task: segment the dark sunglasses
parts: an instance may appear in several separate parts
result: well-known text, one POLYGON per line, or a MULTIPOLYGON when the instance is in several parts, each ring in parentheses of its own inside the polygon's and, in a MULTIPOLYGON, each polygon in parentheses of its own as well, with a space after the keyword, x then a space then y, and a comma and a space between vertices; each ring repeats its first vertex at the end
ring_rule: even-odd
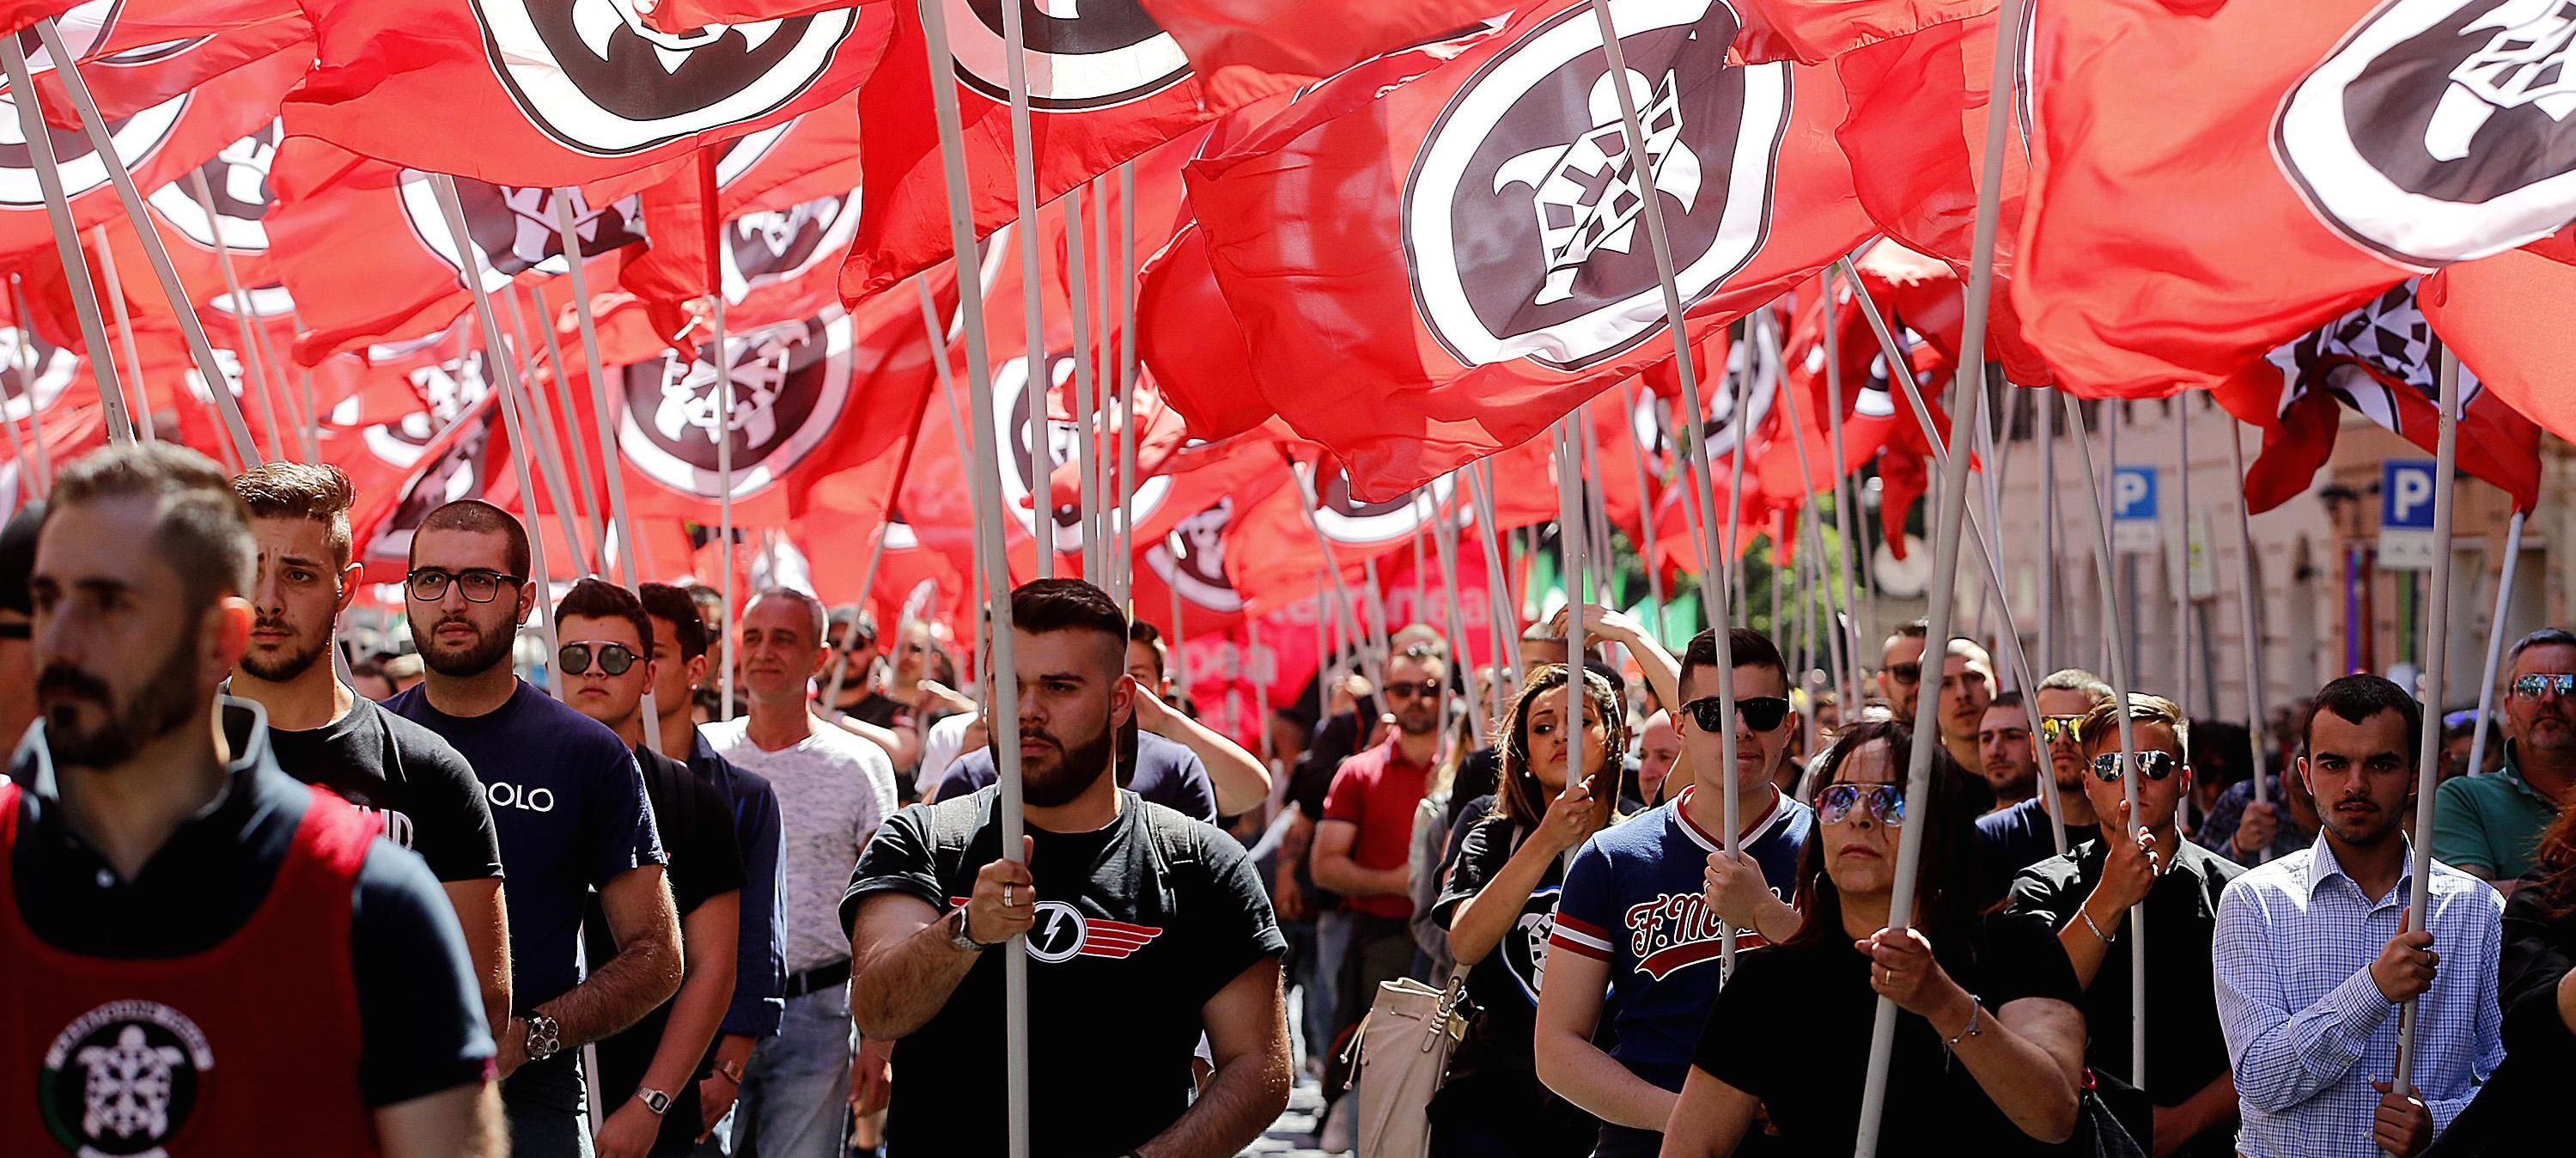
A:
POLYGON ((2045 742, 2052 743, 2077 741, 2084 716, 2078 715, 2045 716, 2041 721, 2041 733, 2045 742))
MULTIPOLYGON (((1767 732, 1777 729, 1785 722, 1791 706, 1789 699, 1778 697, 1741 697, 1736 700, 1737 712, 1754 732, 1767 732)), ((1682 706, 1702 732, 1717 733, 1728 727, 1727 713, 1718 697, 1705 697, 1682 706)))
POLYGON ((1905 789, 1895 784, 1865 785, 1837 783, 1828 786, 1818 794, 1816 807, 1820 823, 1829 825, 1843 823, 1856 808, 1865 808, 1874 821, 1891 827, 1902 826, 1905 821, 1905 789))
MULTIPOLYGON (((2138 751, 2132 755, 2139 770, 2148 780, 2160 782, 2169 778, 2179 769, 2181 763, 2170 753, 2159 750, 2138 751)), ((2118 783, 2122 778, 2121 753, 2107 752, 2094 757, 2092 767, 2095 777, 2105 783, 2118 783)))
POLYGON ((584 642, 563 643, 558 650, 559 669, 568 674, 587 674, 595 660, 602 673, 613 678, 626 674, 638 660, 637 654, 625 646, 614 642, 584 642))
POLYGON ((495 600, 503 584, 517 585, 526 582, 525 578, 484 569, 474 569, 459 573, 433 568, 418 568, 408 573, 405 582, 409 596, 427 603, 443 598, 451 583, 457 585, 467 601, 477 603, 489 603, 495 600))
POLYGON ((1443 686, 1438 680, 1425 680, 1417 683, 1389 683, 1383 691, 1388 699, 1434 698, 1439 695, 1443 686))
POLYGON ((2517 677, 2510 686, 2511 693, 2519 698, 2538 699, 2553 692, 2562 698, 2576 696, 2576 674, 2557 673, 2553 674, 2536 674, 2517 677))
POLYGON ((1919 683, 1922 671, 1922 664, 1910 662, 1890 664, 1886 668, 1886 673, 1897 682, 1910 685, 1919 683))

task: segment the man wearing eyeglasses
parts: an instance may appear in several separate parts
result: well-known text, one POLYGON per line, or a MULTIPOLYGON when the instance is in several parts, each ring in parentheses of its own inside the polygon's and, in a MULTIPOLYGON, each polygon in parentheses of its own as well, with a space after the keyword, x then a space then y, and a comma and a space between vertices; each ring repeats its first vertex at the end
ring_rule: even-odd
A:
POLYGON ((2135 749, 2124 764, 2116 707, 2106 699, 2083 718, 2078 736, 2089 763, 2080 788, 2095 815, 2115 818, 2105 834, 2021 871, 2012 886, 2010 908, 2049 919, 2085 993, 2081 1003, 2089 1026, 2087 1062, 2097 1074, 2143 1093, 2152 1110, 2149 1144, 2155 1154, 2218 1158, 2232 1153, 2237 1106, 2209 963, 2221 893, 2244 869, 2180 837, 2175 818, 2193 777, 2185 761, 2189 726, 2177 704, 2160 697, 2133 693, 2128 709, 2135 749), (2142 902, 2148 909, 2147 1007, 2153 1020, 2143 1077, 2132 1071, 2133 1016, 2129 915, 2142 902), (2130 813, 2123 781, 2134 775, 2138 809, 2130 813))
POLYGON ((489 1025, 504 1024, 510 1013, 502 859, 496 828, 481 784, 464 757, 438 735, 358 695, 336 675, 330 658, 339 618, 358 591, 360 566, 353 558, 348 512, 353 496, 347 476, 332 466, 276 461, 234 477, 231 487, 249 506, 257 556, 251 641, 229 682, 229 694, 261 704, 268 711, 270 746, 284 772, 382 815, 389 839, 420 854, 438 879, 465 930, 489 1025))
MULTIPOLYGON (((566 703, 615 731, 639 762, 668 860, 668 874, 680 922, 685 976, 675 996, 628 1028, 597 1043, 603 1118, 595 1143, 601 1158, 687 1155, 704 1130, 696 1078, 734 990, 741 900, 745 893, 745 863, 725 795, 685 765, 646 747, 642 694, 658 682, 655 626, 636 594, 595 578, 578 581, 557 606, 557 665, 566 703)), ((595 897, 585 927, 585 942, 592 957, 613 957, 605 916, 595 897)))
POLYGON ((1659 807, 1597 833, 1579 849, 1565 875, 1536 1015, 1533 1051, 1538 1075, 1551 1090, 1602 1121, 1597 1158, 1655 1155, 1719 989, 1725 921, 1741 949, 1792 936, 1800 919, 1786 898, 1794 893, 1798 858, 1813 827, 1813 812, 1775 787, 1794 722, 1785 663, 1775 644, 1758 632, 1738 627, 1729 635, 1734 712, 1719 699, 1716 639, 1711 631, 1693 638, 1681 657, 1676 718, 1692 782, 1659 807), (1731 776, 1738 792, 1739 858, 1724 855, 1724 785, 1731 776), (1606 1015, 1617 1040, 1606 1052, 1594 1040, 1606 1015), (1736 740, 1736 766, 1724 766, 1724 737, 1731 728, 1736 740))
POLYGON ((2436 814, 2431 838, 2434 856, 2444 863, 2492 883, 2508 897, 2531 867, 2538 836, 2576 796, 2576 693, 2576 633, 2548 627, 2526 636, 2514 644, 2503 704, 2507 739, 2502 770, 2492 775, 2464 776, 2442 782, 2436 793, 2436 814))
POLYGON ((426 666, 426 681, 386 701, 385 707, 439 734, 467 758, 485 789, 512 884, 508 917, 513 1017, 495 1031, 513 1154, 537 1158, 588 1152, 579 1047, 622 1030, 674 995, 684 971, 673 899, 663 875, 666 860, 636 761, 615 732, 517 678, 510 659, 515 635, 544 592, 528 575, 529 547, 524 526, 500 508, 478 500, 460 500, 431 511, 414 533, 405 585, 409 629, 426 666), (597 889, 618 952, 580 972, 578 931, 591 890, 597 889))

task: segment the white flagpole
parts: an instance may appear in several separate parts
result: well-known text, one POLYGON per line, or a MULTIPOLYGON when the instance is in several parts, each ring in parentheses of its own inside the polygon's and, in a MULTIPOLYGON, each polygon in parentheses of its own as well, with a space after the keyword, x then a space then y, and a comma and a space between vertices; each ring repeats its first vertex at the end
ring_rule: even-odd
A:
MULTIPOLYGON (((2438 426, 2433 543, 2435 551, 2424 618, 2424 643, 2422 668, 2423 702, 2438 711, 2443 701, 2447 683, 2453 522, 2455 503, 2459 393, 2459 359, 2446 344, 2437 344, 2440 405, 2438 426)), ((2414 833, 2431 834, 2434 829, 2441 735, 2438 725, 2421 729, 2414 833)), ((2427 929, 2432 840, 2413 841, 2410 898, 2406 933, 2427 929)), ((2393 1089, 2410 1093, 2421 1023, 2419 1001, 2410 1000, 2401 1007, 2400 1041, 2393 1089)))
MULTIPOLYGON (((1568 672, 1559 734, 1565 737, 1565 775, 1569 785, 1586 775, 1582 766, 1587 663, 1584 651, 1586 609, 1584 508, 1578 410, 1559 419, 1555 432, 1555 457, 1559 499, 1560 571, 1565 589, 1565 636, 1568 672)), ((1731 972, 1733 961, 1732 937, 1721 928, 1725 969, 1731 972)), ((1624 77, 1623 67, 1614 59, 1610 75, 1624 77)), ((1565 858, 1570 866, 1573 854, 1570 849, 1565 858)))
POLYGON ((1641 531, 1644 539, 1637 552, 1646 572, 1653 615, 1652 633, 1659 643, 1663 641, 1666 629, 1664 621, 1665 595, 1660 569, 1653 555, 1657 538, 1655 523, 1655 502, 1645 466, 1647 447, 1637 434, 1634 419, 1637 409, 1637 385, 1632 381, 1622 389, 1621 399, 1626 419, 1622 424, 1629 432, 1634 450, 1631 456, 1633 481, 1639 500, 1641 531))
MULTIPOLYGON (((597 574, 597 567, 584 566, 582 557, 598 544, 601 530, 597 522, 586 517, 578 496, 569 486, 570 477, 557 444, 557 427, 547 395, 530 382, 536 371, 527 352, 530 342, 511 288, 507 287, 498 295, 510 342, 510 348, 526 414, 530 417, 542 484, 557 509, 557 520, 575 557, 567 561, 575 572, 597 574), (589 539, 580 534, 583 524, 588 523, 589 539)), ((556 376, 560 382, 560 364, 556 365, 556 376)), ((604 546, 597 554, 604 557, 604 546)), ((569 456, 579 461, 579 454, 569 456)))
POLYGON ((1119 375, 1120 389, 1118 466, 1117 475, 1119 550, 1117 556, 1120 602, 1127 602, 1132 585, 1132 571, 1135 548, 1133 540, 1133 497, 1135 489, 1135 424, 1134 403, 1138 374, 1136 347, 1136 257, 1134 207, 1136 192, 1133 161, 1123 163, 1118 167, 1120 276, 1119 287, 1119 375))
POLYGON ((1496 658, 1497 666, 1509 675, 1509 683, 1517 689, 1524 676, 1519 663, 1517 647, 1519 620, 1511 605, 1508 576, 1502 558, 1496 506, 1491 488, 1491 481, 1484 469, 1488 461, 1472 464, 1467 474, 1475 506, 1480 539, 1488 570, 1487 596, 1492 606, 1490 616, 1503 643, 1496 658))
MULTIPOLYGON (((99 395, 112 443, 131 443, 135 437, 121 387, 118 370, 106 336, 86 261, 81 250, 74 221, 25 55, 16 35, 0 43, 0 66, 5 66, 19 122, 46 207, 71 298, 77 312, 87 358, 99 395)), ((57 57, 59 70, 67 76, 74 70, 69 56, 57 57)), ((35 408, 31 382, 30 407, 35 408)))
MULTIPOLYGON (((988 607, 977 623, 989 626, 990 721, 994 732, 1003 856, 1016 859, 1021 855, 1024 816, 1019 748, 1019 712, 1003 522, 1010 517, 1001 498, 983 294, 972 215, 965 199, 967 184, 952 56, 945 28, 945 0, 920 0, 935 120, 940 142, 958 284, 974 448, 969 477, 977 508, 988 516, 976 520, 976 544, 988 607)), ((1031 1139, 1029 1112, 1028 967, 1024 937, 1014 937, 1004 949, 1004 1024, 1003 1109, 1007 1122, 1007 1158, 1029 1158, 1031 1139)), ((1034 216, 1019 5, 1003 4, 1014 98, 1014 135, 1019 157, 1020 207, 1024 225, 1034 216)), ((1043 345, 1035 314, 1034 229, 1022 229, 1030 343, 1043 345)), ((1037 554, 1043 569, 1054 544, 1042 541, 1037 554)))
MULTIPOLYGON (((2190 490, 2190 396, 2186 394, 2173 398, 2178 466, 2177 489, 2177 510, 2179 533, 2177 567, 2168 574, 2175 580, 2174 656, 2176 664, 2176 701, 2187 719, 2192 713, 2191 655, 2192 609, 2190 594, 2191 521, 2190 490)), ((2189 808, 2190 796, 2186 793, 2182 805, 2189 808)))
MULTIPOLYGON (((1079 488, 1082 573, 1087 580, 1106 589, 1113 585, 1106 574, 1108 550, 1099 533, 1101 496, 1095 447, 1098 427, 1091 353, 1091 301, 1087 289, 1089 266, 1083 216, 1083 186, 1076 184, 1063 197, 1066 275, 1072 327, 1078 348, 1073 359, 1079 488)), ((1032 490, 1044 492, 1038 508, 1042 516, 1052 504, 1051 476, 1041 476, 1034 481, 1032 490)), ((1032 407, 1043 407, 1051 393, 1051 376, 1044 375, 1045 392, 1032 385, 1032 407)))
MULTIPOLYGON (((1821 272, 1825 318, 1821 331, 1828 397, 1826 413, 1829 449, 1833 457, 1837 576, 1843 585, 1843 624, 1837 628, 1847 634, 1852 687, 1849 695, 1861 695, 1860 674, 1864 638, 1876 638, 1877 627, 1873 587, 1868 570, 1873 561, 1863 552, 1855 562, 1854 498, 1848 454, 1841 436, 1844 401, 1838 330, 1834 317, 1833 292, 1837 269, 1851 275, 1856 295, 1861 288, 1856 271, 1846 259, 1821 272)), ((1890 376, 1911 373, 1906 366, 1890 365, 1890 376)), ((1847 711, 1857 711, 1857 700, 1845 706, 1847 711)))
POLYGON ((2039 667, 2053 672, 2058 653, 2056 628, 2058 605, 2056 574, 2059 563, 2057 540, 2057 523, 2059 512, 2056 454, 2058 435, 2058 411, 2043 394, 2035 407, 2041 428, 2041 508, 2039 585, 2042 606, 2039 630, 2039 667))
MULTIPOLYGON (((2263 672, 2260 657, 2262 642, 2259 613, 2263 593, 2256 576, 2254 540, 2250 528, 2250 503, 2241 484, 2245 472, 2240 426, 2231 419, 2227 427, 2232 477, 2238 481, 2236 510, 2239 533, 2240 621, 2241 647, 2249 715, 2249 734, 2261 743, 2252 781, 2253 799, 2267 803, 2268 795, 2263 766, 2274 748, 2269 736, 2263 672)), ((2518 511, 2512 524, 2512 541, 2518 544, 2522 517, 2518 511)), ((2258 863, 2269 858, 2268 847, 2255 853, 2258 863)), ((2050 502, 2056 502, 2053 481, 2050 487, 2050 502)), ((2491 650, 2489 684, 2493 683, 2491 650)), ((2285 777, 2293 772, 2284 768, 2285 777)))
MULTIPOLYGON (((218 244, 215 248, 221 273, 235 326, 237 358, 240 364, 243 391, 251 393, 269 430, 272 453, 280 458, 292 458, 285 447, 285 433, 278 420, 282 403, 273 396, 250 316, 248 298, 239 280, 228 247, 218 244)), ((210 221, 220 221, 200 169, 187 176, 195 200, 210 221)))
MULTIPOLYGON (((1024 394, 1030 401, 1027 429, 1030 476, 1034 492, 1047 476, 1051 461, 1049 428, 1043 404, 1044 390, 1050 379, 1042 315, 1039 204, 1034 175, 1031 115, 1024 35, 1024 17, 1019 2, 1000 3, 1008 93, 1008 119, 1014 165, 1026 352, 1024 394)), ((1039 543, 1036 555, 1036 577, 1046 578, 1054 575, 1056 545, 1054 541, 1051 500, 1040 496, 1036 511, 1039 543)))
POLYGON ((2472 775, 2482 768, 2489 730, 2487 722, 2493 709, 2496 684, 2506 632, 2506 618, 2513 591, 2518 560, 2521 553, 2526 512, 2516 509, 2509 522, 2505 550, 2500 561, 2496 595, 2485 656, 2468 770, 2472 775))
POLYGON ((723 295, 712 294, 710 360, 715 375, 714 390, 718 468, 719 541, 721 650, 720 719, 729 722, 734 713, 735 619, 737 593, 734 588, 735 530, 733 516, 734 477, 731 436, 734 398, 726 340, 723 295))
POLYGON ((40 366, 33 345, 33 324, 25 297, 21 291, 20 276, 13 272, 9 277, 10 307, 21 337, 14 356, 25 390, 23 396, 28 408, 29 437, 35 470, 46 479, 45 490, 49 492, 53 472, 45 439, 41 407, 33 390, 40 366))
MULTIPOLYGON (((515 302, 515 295, 504 293, 511 329, 523 349, 532 344, 542 353, 550 373, 550 391, 538 392, 541 408, 553 408, 561 417, 561 428, 568 438, 577 438, 577 410, 560 352, 553 315, 539 287, 531 285, 532 307, 538 315, 525 331, 521 330, 525 312, 515 302), (538 340, 532 343, 526 335, 532 331, 538 340)), ((589 462, 575 443, 553 448, 558 474, 574 484, 575 513, 595 550, 593 574, 606 575, 608 566, 604 523, 598 507, 599 489, 589 462), (561 474, 566 459, 572 468, 569 477, 561 474)))
POLYGON ((92 228, 93 243, 99 260, 107 297, 112 307, 127 376, 134 384, 135 421, 138 437, 145 442, 157 441, 152 408, 136 345, 127 302, 123 294, 118 270, 104 225, 92 228))
POLYGON ((1124 324, 1113 298, 1116 278, 1132 277, 1132 270, 1115 263, 1109 220, 1112 198, 1106 174, 1091 179, 1089 256, 1093 273, 1091 284, 1095 292, 1090 341, 1080 357, 1095 376, 1093 417, 1085 428, 1085 447, 1091 450, 1098 506, 1087 523, 1086 539, 1097 533, 1104 567, 1099 583, 1119 601, 1124 582, 1120 572, 1131 560, 1121 560, 1117 549, 1122 542, 1115 525, 1124 508, 1115 509, 1116 425, 1113 400, 1121 395, 1120 375, 1114 363, 1113 328, 1124 324))
POLYGON ((1486 722, 1473 697, 1473 665, 1464 662, 1469 638, 1465 625, 1457 572, 1458 546, 1456 525, 1445 511, 1440 513, 1432 537, 1436 554, 1443 572, 1443 582, 1446 598, 1446 617, 1457 654, 1469 678, 1463 687, 1467 695, 1467 711, 1476 745, 1485 745, 1486 722))

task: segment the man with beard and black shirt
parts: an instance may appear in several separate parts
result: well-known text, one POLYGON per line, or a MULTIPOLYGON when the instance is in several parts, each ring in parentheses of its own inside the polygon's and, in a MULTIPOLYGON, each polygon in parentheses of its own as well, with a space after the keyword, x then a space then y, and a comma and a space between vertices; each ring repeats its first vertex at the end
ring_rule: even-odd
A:
POLYGON ((1120 663, 1126 620, 1104 593, 1080 580, 1038 580, 1013 593, 1011 612, 1027 837, 1016 860, 1003 858, 997 786, 948 802, 909 807, 887 822, 865 850, 840 909, 853 937, 853 1016, 869 1037, 899 1039, 904 1081, 887 1128, 890 1156, 1003 1154, 1007 1116, 997 1112, 1004 961, 1012 937, 1027 936, 1032 1105, 1044 1154, 1214 1158, 1237 1154, 1285 1109, 1291 1075, 1279 963, 1284 944, 1247 852, 1219 829, 1141 800, 1110 777, 1115 731, 1132 710, 1120 663), (1216 1068, 1194 1099, 1192 1048, 1204 1031, 1216 1068))
POLYGON ((586 1153, 585 1092, 577 1047, 616 1034, 671 997, 683 978, 678 929, 661 846, 636 760, 612 731, 518 679, 509 660, 515 632, 535 608, 542 586, 528 575, 529 545, 524 528, 504 510, 479 500, 459 500, 433 510, 414 531, 405 586, 409 628, 429 674, 423 684, 398 694, 384 706, 446 738, 472 764, 489 800, 514 888, 508 913, 513 1017, 496 1032, 513 1155, 542 1158, 586 1153), (578 928, 592 889, 598 891, 618 953, 580 972, 578 928))
POLYGON ((30 584, 41 718, 20 750, 15 782, 0 782, 0 957, 10 1004, 0 1030, 0 1154, 385 1155, 389 1158, 484 1158, 501 1152, 499 1108, 487 1075, 492 1055, 460 927, 419 858, 381 840, 378 820, 285 776, 270 757, 260 707, 218 695, 218 683, 250 646, 255 557, 247 510, 213 461, 169 443, 104 449, 69 466, 55 482, 30 584))
POLYGON ((231 486, 250 508, 258 558, 251 643, 233 674, 228 691, 267 709, 270 748, 286 773, 383 815, 387 837, 421 855, 440 882, 465 931, 489 1025, 505 1024, 510 1008, 503 874, 498 838, 482 787, 462 755, 432 731, 383 709, 335 677, 330 657, 339 619, 359 590, 361 566, 352 557, 350 481, 337 467, 276 461, 235 476, 231 486))
MULTIPOLYGON (((575 584, 557 607, 558 665, 567 704, 614 731, 635 750, 668 860, 669 878, 680 919, 685 974, 676 996, 632 1026, 598 1043, 598 1068, 605 1110, 596 1141, 601 1156, 686 1156, 704 1129, 695 1080, 733 993, 744 866, 726 798, 684 765, 647 747, 641 697, 657 676, 654 626, 633 592, 588 577, 575 584)), ((616 952, 595 896, 584 928, 589 956, 605 959, 616 952)))

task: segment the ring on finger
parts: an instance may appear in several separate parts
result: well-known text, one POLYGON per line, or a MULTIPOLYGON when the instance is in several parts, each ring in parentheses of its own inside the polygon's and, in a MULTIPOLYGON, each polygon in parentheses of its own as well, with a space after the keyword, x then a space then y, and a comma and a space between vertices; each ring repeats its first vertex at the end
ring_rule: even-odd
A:
POLYGON ((1007 884, 1002 887, 1002 903, 1005 908, 1013 907, 1015 903, 1014 898, 1014 886, 1007 884))

